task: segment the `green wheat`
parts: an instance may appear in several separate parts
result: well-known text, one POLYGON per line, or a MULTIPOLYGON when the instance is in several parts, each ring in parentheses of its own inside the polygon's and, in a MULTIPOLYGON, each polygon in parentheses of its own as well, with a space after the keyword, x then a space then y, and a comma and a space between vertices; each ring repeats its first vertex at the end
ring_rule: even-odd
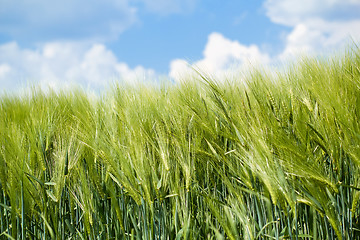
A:
POLYGON ((2 96, 0 102, 0 238, 19 239, 360 239, 360 122, 360 51, 355 47, 342 56, 325 60, 307 59, 295 64, 286 72, 276 75, 254 70, 240 79, 221 79, 216 81, 202 73, 193 74, 186 83, 158 85, 153 87, 114 85, 112 89, 97 99, 92 99, 82 91, 47 93, 37 90, 26 96, 2 96))

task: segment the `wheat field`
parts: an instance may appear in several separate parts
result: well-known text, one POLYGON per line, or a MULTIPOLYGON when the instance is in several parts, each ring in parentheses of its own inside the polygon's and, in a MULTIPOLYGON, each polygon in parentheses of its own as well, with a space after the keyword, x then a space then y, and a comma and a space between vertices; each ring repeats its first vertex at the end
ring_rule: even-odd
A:
POLYGON ((5 95, 0 98, 0 239, 206 239, 360 239, 360 122, 360 48, 352 47, 340 56, 318 59, 304 58, 284 71, 276 74, 252 69, 241 79, 215 79, 203 73, 197 73, 182 83, 152 86, 115 84, 105 93, 95 99, 79 89, 68 92, 46 92, 35 89, 26 95, 5 95))

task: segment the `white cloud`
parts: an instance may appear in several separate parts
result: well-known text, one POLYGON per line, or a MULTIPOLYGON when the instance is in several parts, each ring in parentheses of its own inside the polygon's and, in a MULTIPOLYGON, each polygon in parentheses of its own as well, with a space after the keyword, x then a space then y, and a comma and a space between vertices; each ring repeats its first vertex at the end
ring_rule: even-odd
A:
MULTIPOLYGON (((238 68, 251 65, 266 64, 270 62, 270 58, 268 54, 261 52, 257 45, 253 45, 247 46, 235 41, 226 38, 221 34, 216 32, 209 34, 208 41, 203 52, 204 58, 194 63, 192 67, 210 74, 220 75, 232 69, 234 70, 238 68)), ((193 72, 188 64, 185 60, 177 59, 170 62, 170 77, 178 81, 185 77, 183 76, 193 72)))
POLYGON ((267 14, 272 22, 292 27, 292 31, 288 34, 285 40, 285 45, 284 52, 278 56, 282 59, 302 53, 317 53, 335 49, 342 46, 352 38, 356 41, 360 40, 360 0, 304 0, 300 1, 296 0, 267 0, 264 4, 267 14))
POLYGON ((91 0, 86 1, 78 0, 55 0, 51 1, 33 0, 24 1, 22 0, 14 0, 10 1, 4 0, 0 0, 0 32, 16 39, 25 38, 29 40, 42 41, 41 42, 58 39, 85 39, 104 40, 116 38, 122 32, 133 24, 137 20, 136 13, 136 8, 129 5, 128 0, 103 0, 105 1, 91 0))
POLYGON ((316 54, 320 52, 324 52, 333 50, 338 47, 343 47, 344 43, 349 43, 350 38, 360 40, 360 20, 348 21, 346 23, 340 22, 327 22, 322 20, 318 20, 311 23, 312 24, 301 23, 297 24, 293 29, 291 33, 287 36, 286 41, 286 45, 284 50, 282 54, 280 54, 279 58, 284 59, 288 57, 295 56, 299 54, 310 54, 308 53, 316 54))
POLYGON ((260 63, 264 64, 269 62, 269 55, 261 53, 259 48, 255 45, 246 46, 241 44, 237 41, 233 41, 224 37, 221 33, 211 33, 208 38, 208 41, 205 48, 203 53, 205 58, 195 64, 202 69, 207 70, 211 72, 215 72, 220 70, 224 70, 229 67, 248 63, 252 64, 256 64, 260 63))
POLYGON ((116 80, 122 80, 130 83, 134 81, 141 81, 145 78, 153 81, 156 75, 153 70, 138 66, 133 69, 129 67, 126 63, 119 62, 113 53, 102 44, 98 44, 86 46, 76 43, 62 43, 60 42, 48 43, 36 50, 26 49, 22 49, 14 42, 6 44, 0 45, 0 82, 3 89, 1 90, 12 91, 24 86, 24 81, 37 84, 44 88, 51 87, 55 89, 71 88, 74 85, 80 85, 86 88, 96 90, 101 90, 110 82, 116 80))
POLYGON ((329 21, 348 20, 355 19, 359 19, 360 5, 360 0, 302 0, 266 0, 264 4, 267 14, 271 21, 284 25, 290 26, 294 26, 307 20, 314 19, 321 19, 329 21))

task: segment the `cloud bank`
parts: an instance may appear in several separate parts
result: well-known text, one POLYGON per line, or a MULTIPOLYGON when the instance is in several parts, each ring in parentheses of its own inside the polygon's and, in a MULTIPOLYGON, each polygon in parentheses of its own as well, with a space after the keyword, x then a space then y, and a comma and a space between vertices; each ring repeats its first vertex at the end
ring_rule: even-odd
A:
POLYGON ((86 47, 81 44, 73 43, 64 43, 56 42, 44 44, 41 48, 34 50, 20 48, 15 42, 0 45, 0 86, 8 91, 16 90, 25 87, 23 83, 32 84, 39 84, 44 89, 50 87, 54 89, 64 89, 73 87, 76 84, 92 90, 96 89, 101 90, 110 82, 117 80, 121 80, 130 83, 137 80, 141 81, 144 79, 155 79, 155 74, 154 70, 138 66, 134 68, 130 68, 126 63, 118 61, 115 55, 102 44, 96 44, 86 47))

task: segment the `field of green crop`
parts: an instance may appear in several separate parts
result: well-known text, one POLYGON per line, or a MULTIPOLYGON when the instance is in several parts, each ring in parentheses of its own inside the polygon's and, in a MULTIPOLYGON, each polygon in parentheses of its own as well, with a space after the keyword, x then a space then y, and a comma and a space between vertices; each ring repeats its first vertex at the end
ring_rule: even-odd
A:
POLYGON ((36 89, 27 95, 5 95, 0 98, 0 239, 209 239, 360 239, 360 49, 355 47, 339 57, 324 59, 304 59, 293 65, 285 72, 277 74, 253 70, 238 79, 215 81, 210 77, 200 73, 179 84, 161 84, 153 87, 116 85, 95 100, 83 91, 45 93, 36 89))

